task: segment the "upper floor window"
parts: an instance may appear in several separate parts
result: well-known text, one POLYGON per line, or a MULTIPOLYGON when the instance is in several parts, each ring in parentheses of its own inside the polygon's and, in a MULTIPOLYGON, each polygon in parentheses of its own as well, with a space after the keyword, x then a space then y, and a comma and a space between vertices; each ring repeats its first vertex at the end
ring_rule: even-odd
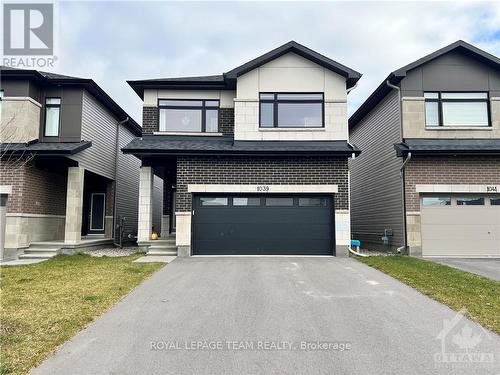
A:
POLYGON ((60 114, 61 98, 46 98, 45 105, 45 125, 44 136, 51 137, 57 137, 59 134, 60 114))
POLYGON ((260 93, 260 128, 319 128, 324 126, 324 118, 323 114, 324 100, 322 93, 260 93))
POLYGON ((489 126, 488 95, 486 92, 424 92, 425 102, 426 127, 446 126, 455 127, 474 127, 489 126))
POLYGON ((186 132, 218 132, 218 118, 219 100, 159 100, 159 131, 186 132))

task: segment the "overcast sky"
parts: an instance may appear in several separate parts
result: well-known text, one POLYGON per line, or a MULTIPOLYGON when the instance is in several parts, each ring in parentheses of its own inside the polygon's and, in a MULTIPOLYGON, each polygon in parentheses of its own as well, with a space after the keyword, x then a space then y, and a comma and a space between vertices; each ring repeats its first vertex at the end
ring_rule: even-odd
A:
POLYGON ((348 96, 350 115, 390 72, 459 39, 464 40, 495 55, 500 56, 500 2, 464 2, 314 2, 238 2, 201 2, 59 2, 58 62, 53 71, 63 74, 92 78, 136 120, 141 123, 141 100, 124 81, 134 79, 220 74, 287 42, 294 40, 362 73, 358 87, 348 96))

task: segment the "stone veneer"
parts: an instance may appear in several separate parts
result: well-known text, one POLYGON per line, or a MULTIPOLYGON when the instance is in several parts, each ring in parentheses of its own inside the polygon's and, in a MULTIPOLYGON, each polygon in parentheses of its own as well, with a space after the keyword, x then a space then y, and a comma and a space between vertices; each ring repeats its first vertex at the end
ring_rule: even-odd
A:
POLYGON ((403 119, 403 130, 404 138, 438 138, 442 139, 461 138, 500 138, 500 98, 496 97, 490 98, 490 116, 491 126, 487 127, 468 127, 464 128, 450 127, 434 127, 426 128, 425 121, 425 97, 403 97, 402 103, 403 119))
POLYGON ((84 180, 85 172, 83 167, 69 167, 68 170, 67 196, 65 224, 65 243, 70 244, 78 244, 81 240, 82 217, 83 209, 84 180))
POLYGON ((278 129, 274 128, 266 129, 259 128, 259 100, 235 99, 235 140, 300 140, 304 141, 317 140, 348 140, 347 111, 347 105, 345 101, 329 101, 325 100, 324 107, 324 128, 308 128, 278 129))
POLYGON ((37 102, 33 99, 28 97, 4 97, 2 100, 2 105, 0 126, 0 130, 2 138, 2 142, 15 143, 25 143, 39 138, 40 118, 41 104, 37 102))
POLYGON ((138 231, 138 243, 150 241, 152 229, 152 214, 153 192, 153 178, 154 176, 152 167, 146 166, 142 166, 140 172, 139 199, 139 208, 138 231))

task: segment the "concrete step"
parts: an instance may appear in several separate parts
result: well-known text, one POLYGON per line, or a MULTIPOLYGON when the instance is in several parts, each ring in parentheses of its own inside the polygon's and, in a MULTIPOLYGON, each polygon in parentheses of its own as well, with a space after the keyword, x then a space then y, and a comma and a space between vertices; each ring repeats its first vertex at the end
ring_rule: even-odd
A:
POLYGON ((52 252, 57 254, 57 253, 60 249, 61 248, 47 247, 40 247, 36 246, 38 247, 30 247, 25 250, 24 253, 39 253, 52 252))
POLYGON ((163 250, 149 250, 146 254, 146 256, 177 256, 177 250, 167 250, 169 251, 163 250))
POLYGON ((31 242, 30 246, 30 250, 32 248, 42 249, 40 248, 57 249, 58 249, 62 248, 63 244, 62 242, 31 242))
POLYGON ((19 259, 48 259, 53 257, 57 255, 57 253, 55 252, 36 252, 34 253, 26 253, 19 255, 19 259))

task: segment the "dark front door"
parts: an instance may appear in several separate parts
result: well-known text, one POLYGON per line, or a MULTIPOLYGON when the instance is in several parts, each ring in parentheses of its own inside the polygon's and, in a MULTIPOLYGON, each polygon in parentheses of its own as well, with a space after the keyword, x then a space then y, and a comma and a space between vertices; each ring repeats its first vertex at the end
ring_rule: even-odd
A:
POLYGON ((192 238, 194 255, 334 255, 333 247, 334 239, 334 212, 332 196, 314 195, 219 195, 198 195, 193 197, 193 205, 192 238))
POLYGON ((90 198, 90 203, 89 226, 89 234, 104 233, 105 227, 105 193, 91 193, 90 198))

